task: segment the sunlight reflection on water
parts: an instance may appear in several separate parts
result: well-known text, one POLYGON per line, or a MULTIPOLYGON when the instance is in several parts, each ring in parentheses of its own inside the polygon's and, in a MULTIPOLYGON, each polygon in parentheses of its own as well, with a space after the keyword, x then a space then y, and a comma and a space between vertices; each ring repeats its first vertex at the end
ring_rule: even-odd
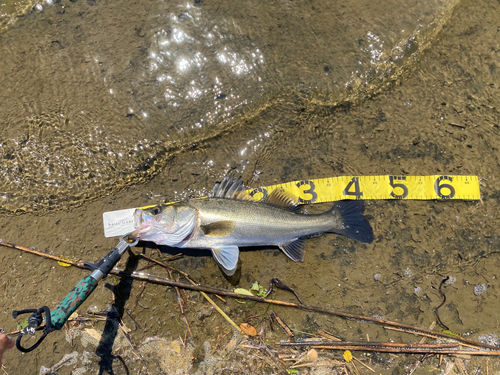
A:
MULTIPOLYGON (((262 78, 259 74, 264 64, 264 56, 258 47, 247 41, 241 39, 237 46, 231 42, 235 37, 227 27, 220 27, 197 7, 187 5, 175 14, 171 13, 166 19, 160 30, 155 31, 148 55, 150 63, 149 73, 156 82, 162 95, 154 97, 154 104, 164 102, 169 106, 182 107, 189 101, 195 103, 199 101, 212 102, 213 107, 190 124, 184 124, 191 129, 200 128, 232 116, 236 108, 248 103, 248 92, 256 92, 263 89, 262 78)), ((240 29, 233 21, 228 23, 231 28, 240 29)), ((185 127, 181 126, 179 131, 185 131, 185 127)))
MULTIPOLYGON (((392 7, 363 0, 348 7, 335 3, 324 4, 320 10, 308 3, 245 3, 235 7, 225 2, 205 4, 165 3, 147 0, 133 8, 122 2, 103 4, 90 1, 41 3, 41 12, 24 12, 22 17, 17 17, 21 9, 9 3, 7 13, 16 20, 1 31, 0 50, 5 56, 0 73, 2 84, 0 116, 6 120, 0 130, 1 149, 0 188, 7 203, 1 207, 6 213, 65 208, 99 197, 154 176, 174 153, 241 129, 241 139, 236 140, 234 159, 223 164, 241 163, 243 169, 254 163, 255 154, 273 141, 275 126, 293 127, 314 108, 318 110, 344 102, 347 107, 382 90, 406 68, 411 67, 416 55, 433 37, 443 17, 451 12, 453 2, 437 1, 431 5, 394 3, 392 7)), ((310 126, 321 133, 321 126, 310 126)))

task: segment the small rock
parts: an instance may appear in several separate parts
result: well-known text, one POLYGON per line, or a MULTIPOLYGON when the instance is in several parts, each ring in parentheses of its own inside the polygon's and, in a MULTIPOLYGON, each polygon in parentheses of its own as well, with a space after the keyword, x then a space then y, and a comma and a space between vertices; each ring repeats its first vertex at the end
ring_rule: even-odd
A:
POLYGON ((487 291, 487 286, 484 284, 476 284, 474 288, 474 295, 478 296, 482 294, 487 291))

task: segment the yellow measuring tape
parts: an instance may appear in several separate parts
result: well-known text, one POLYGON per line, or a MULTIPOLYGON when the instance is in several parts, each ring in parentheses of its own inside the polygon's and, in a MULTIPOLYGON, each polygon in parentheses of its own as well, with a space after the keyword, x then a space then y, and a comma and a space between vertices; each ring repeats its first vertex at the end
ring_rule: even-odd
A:
POLYGON ((432 176, 343 176, 319 179, 302 180, 247 190, 254 199, 259 200, 268 195, 275 189, 282 189, 298 197, 301 204, 328 202, 347 199, 383 199, 430 200, 434 199, 443 200, 481 200, 478 176, 430 175, 432 176))
MULTIPOLYGON (((282 189, 297 197, 300 204, 330 202, 347 199, 379 199, 448 200, 480 200, 479 179, 475 176, 435 175, 431 176, 344 176, 319 179, 308 179, 252 189, 247 191, 255 200, 259 200, 268 195, 275 189, 282 189)), ((103 213, 103 222, 106 237, 126 235, 134 230, 134 216, 135 208, 120 210, 103 213)), ((148 208, 153 206, 140 207, 148 208)), ((173 202, 163 204, 173 204, 173 202)))

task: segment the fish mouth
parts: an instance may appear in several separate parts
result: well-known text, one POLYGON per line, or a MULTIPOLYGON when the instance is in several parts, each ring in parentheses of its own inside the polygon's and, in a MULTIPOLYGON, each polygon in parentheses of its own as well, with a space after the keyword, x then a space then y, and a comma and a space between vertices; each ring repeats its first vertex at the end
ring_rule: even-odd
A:
POLYGON ((151 228, 152 224, 152 217, 148 215, 141 209, 137 209, 134 213, 134 226, 135 230, 129 235, 132 239, 140 240, 151 228))
POLYGON ((183 210, 172 212, 166 216, 161 214, 151 215, 148 210, 136 209, 134 213, 134 226, 135 230, 129 235, 131 239, 145 241, 150 241, 156 243, 157 245, 178 246, 189 240, 193 235, 195 231, 197 223, 197 210, 183 210))

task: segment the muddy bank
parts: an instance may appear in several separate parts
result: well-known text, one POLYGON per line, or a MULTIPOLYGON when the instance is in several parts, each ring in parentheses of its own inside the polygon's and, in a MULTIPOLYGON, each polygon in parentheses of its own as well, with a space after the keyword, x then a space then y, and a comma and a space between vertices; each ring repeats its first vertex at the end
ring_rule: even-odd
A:
MULTIPOLYGON (((77 208, 1 218, 1 239, 57 254, 94 261, 105 255, 117 242, 103 237, 101 216, 104 211, 132 207, 165 200, 170 201, 203 194, 228 171, 239 172, 250 187, 300 179, 340 175, 469 174, 481 176, 482 202, 368 201, 366 211, 377 239, 367 246, 330 234, 307 240, 305 263, 290 262, 278 249, 241 251, 242 271, 238 286, 248 288, 256 281, 265 286, 273 276, 293 285, 307 303, 429 327, 435 319, 433 310, 443 299, 435 289, 446 275, 453 281, 444 287, 448 302, 439 310, 442 321, 454 332, 497 345, 498 337, 498 187, 499 95, 498 34, 499 4, 491 2, 473 3, 461 2, 436 40, 415 62, 413 69, 400 80, 392 81, 382 93, 349 106, 339 106, 298 89, 275 101, 259 95, 251 115, 242 119, 235 132, 228 129, 164 157, 153 178, 108 190, 108 195, 77 208)), ((12 310, 46 305, 52 308, 88 271, 62 267, 50 261, 2 249, 2 328, 8 331, 16 327, 10 315, 12 310)), ((81 309, 82 313, 92 306, 101 311, 121 301, 125 312, 122 318, 136 347, 147 337, 160 337, 168 343, 186 335, 186 327, 180 319, 175 290, 148 284, 137 308, 131 311, 143 285, 107 278, 107 284, 122 291, 118 298, 102 283, 81 309)), ((233 335, 226 322, 195 293, 189 292, 186 315, 193 333, 193 348, 184 352, 190 361, 179 363, 179 370, 192 373, 209 363, 202 345, 209 341, 212 351, 221 336, 221 346, 229 343, 233 335)), ((90 362, 76 364, 94 373, 100 368, 96 342, 89 344, 74 336, 73 345, 60 332, 51 334, 41 349, 29 355, 9 351, 4 361, 9 374, 39 372, 41 366, 51 367, 69 353, 89 353, 90 362)), ((367 333, 372 341, 409 341, 415 338, 360 323, 277 307, 276 312, 294 329, 309 333, 323 328, 349 340, 365 340, 367 333)), ((199 252, 171 263, 202 283, 225 288, 231 287, 209 254, 199 252)), ((415 356, 376 355, 369 363, 380 373, 406 373, 415 356)), ((238 324, 250 316, 267 312, 265 305, 248 306, 230 300, 222 307, 238 324)), ((149 373, 161 373, 162 354, 147 353, 149 373)), ((117 346, 130 370, 138 373, 144 364, 117 346)), ((414 373, 428 373, 440 360, 431 357, 414 373)), ((486 368, 484 362, 477 360, 463 363, 468 372, 486 368)), ((267 337, 271 346, 286 337, 279 329, 267 337)), ((297 73, 320 82, 324 77, 306 69, 297 73)), ((168 351, 176 359, 174 347, 157 348, 158 353, 168 351)), ((163 269, 151 268, 151 274, 167 277, 163 269)), ((131 96, 117 101, 127 110, 131 96)), ((112 363, 117 373, 124 370, 118 360, 112 363)), ((105 322, 95 322, 94 329, 104 331, 105 322)), ((63 366, 57 373, 71 373, 72 366, 63 366)), ((491 372, 498 367, 497 361, 488 361, 491 372)), ((125 256, 120 266, 135 263, 125 256)), ((311 209, 322 211, 330 206, 325 204, 311 209)), ((287 293, 279 291, 277 298, 287 298, 287 293)), ((146 248, 147 253, 157 257, 157 252, 146 248)), ((295 70, 293 63, 285 73, 295 70)), ((298 78, 285 74, 292 81, 298 78)))

